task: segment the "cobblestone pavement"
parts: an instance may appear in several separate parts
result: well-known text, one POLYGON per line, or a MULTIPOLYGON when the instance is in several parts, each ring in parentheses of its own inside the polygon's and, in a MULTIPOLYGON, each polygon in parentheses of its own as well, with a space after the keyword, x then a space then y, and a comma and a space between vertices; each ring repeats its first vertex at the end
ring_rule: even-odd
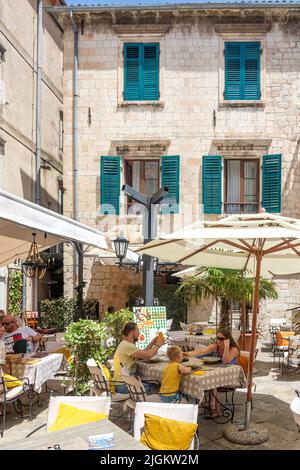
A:
MULTIPOLYGON (((236 445, 226 440, 223 435, 225 425, 219 424, 205 418, 200 411, 199 418, 199 427, 200 449, 205 450, 228 450, 233 449, 262 450, 300 450, 300 436, 290 411, 289 405, 295 394, 295 389, 300 389, 300 371, 294 375, 281 375, 278 368, 273 368, 273 357, 268 350, 261 346, 255 364, 255 370, 254 381, 256 385, 256 390, 253 394, 253 410, 251 416, 252 422, 263 424, 269 432, 269 440, 263 444, 251 446, 236 445)), ((46 422, 49 394, 41 393, 41 399, 43 406, 39 409, 34 406, 34 419, 31 423, 27 418, 22 419, 17 417, 13 408, 9 408, 4 438, 0 439, 0 444, 6 443, 25 438, 26 435, 46 422)), ((245 390, 236 392, 235 399, 236 406, 235 423, 243 423, 244 413, 245 390)), ((128 418, 121 418, 115 423, 127 431, 129 424, 128 418)), ((35 433, 39 435, 45 432, 45 427, 35 433)))

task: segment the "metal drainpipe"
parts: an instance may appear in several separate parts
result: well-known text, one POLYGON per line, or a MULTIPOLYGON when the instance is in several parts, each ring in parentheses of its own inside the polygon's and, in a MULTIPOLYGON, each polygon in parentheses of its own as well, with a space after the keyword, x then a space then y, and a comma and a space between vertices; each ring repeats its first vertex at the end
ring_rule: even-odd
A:
MULTIPOLYGON (((78 40, 79 34, 77 25, 74 19, 72 10, 70 10, 70 18, 73 26, 74 34, 74 55, 73 78, 73 218, 79 221, 78 200, 78 100, 79 96, 78 91, 78 40)), ((76 288, 79 301, 79 311, 80 317, 82 312, 83 284, 83 263, 82 244, 75 244, 76 251, 75 254, 75 268, 77 276, 78 284, 76 288)))
POLYGON ((41 179, 40 175, 41 157, 41 105, 42 83, 42 46, 43 24, 43 0, 37 0, 37 66, 36 89, 36 173, 35 196, 35 200, 36 204, 40 204, 41 200, 41 179))

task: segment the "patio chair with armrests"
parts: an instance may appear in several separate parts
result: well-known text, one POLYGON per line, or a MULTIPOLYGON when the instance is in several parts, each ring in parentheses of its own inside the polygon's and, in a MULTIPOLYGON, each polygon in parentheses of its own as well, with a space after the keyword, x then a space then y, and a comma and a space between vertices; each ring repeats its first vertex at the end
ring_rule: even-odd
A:
POLYGON ((29 402, 29 419, 32 420, 32 408, 33 396, 30 392, 30 386, 28 378, 16 379, 5 379, 3 375, 2 369, 0 366, 0 411, 1 409, 0 416, 2 416, 2 422, 0 430, 0 435, 2 439, 5 427, 7 408, 8 405, 13 404, 15 411, 23 418, 23 407, 22 403, 21 398, 25 393, 29 392, 27 395, 29 402))
POLYGON ((291 336, 288 343, 287 351, 285 354, 282 364, 282 373, 295 373, 299 371, 300 369, 300 335, 294 335, 296 336, 291 336))
MULTIPOLYGON (((162 403, 140 402, 136 403, 134 423, 134 438, 139 441, 143 430, 145 421, 145 414, 149 414, 172 420, 189 423, 193 423, 197 424, 198 420, 198 406, 193 404, 175 404, 177 405, 162 403)), ((189 450, 196 450, 199 446, 199 439, 198 439, 197 430, 189 450)), ((159 436, 157 436, 157 440, 159 441, 159 436)))
MULTIPOLYGON (((106 396, 110 397, 112 405, 122 404, 131 397, 129 394, 119 393, 115 391, 115 385, 123 385, 123 382, 120 382, 108 379, 102 366, 98 364, 94 359, 89 359, 86 363, 92 377, 93 381, 93 385, 90 389, 90 395, 99 396, 106 396)), ((123 417, 127 413, 127 409, 126 411, 116 416, 111 416, 113 422, 123 417)))

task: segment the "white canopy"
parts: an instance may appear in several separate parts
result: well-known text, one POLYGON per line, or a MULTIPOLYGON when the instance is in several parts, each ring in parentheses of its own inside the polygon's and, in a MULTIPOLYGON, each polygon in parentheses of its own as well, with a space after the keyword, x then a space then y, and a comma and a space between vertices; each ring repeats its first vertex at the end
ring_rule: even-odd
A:
POLYGON ((5 266, 17 258, 24 259, 27 255, 32 242, 32 233, 36 233, 36 240, 39 250, 48 248, 62 242, 76 242, 100 248, 106 248, 107 246, 103 233, 71 219, 37 205, 4 191, 0 191, 0 266, 5 266))
POLYGON ((200 267, 215 266, 222 268, 243 270, 254 268, 251 261, 252 253, 251 248, 256 239, 264 240, 263 253, 264 251, 263 273, 270 272, 274 274, 291 274, 300 272, 300 224, 298 220, 265 213, 257 214, 239 215, 227 217, 216 222, 200 222, 171 234, 163 235, 159 240, 155 240, 143 246, 139 251, 164 261, 177 262, 187 265, 200 267))

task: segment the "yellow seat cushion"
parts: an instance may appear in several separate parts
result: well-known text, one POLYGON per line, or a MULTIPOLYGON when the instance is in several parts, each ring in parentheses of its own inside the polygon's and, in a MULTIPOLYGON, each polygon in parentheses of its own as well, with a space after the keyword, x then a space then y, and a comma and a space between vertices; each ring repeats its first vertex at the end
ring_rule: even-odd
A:
POLYGON ((100 363, 98 363, 98 365, 102 370, 105 376, 109 383, 111 393, 114 394, 116 393, 115 385, 112 383, 112 379, 113 380, 109 370, 104 364, 100 363))
POLYGON ((141 443, 150 449, 155 450, 188 450, 190 447, 198 427, 198 424, 173 420, 149 414, 144 414, 145 419, 144 430, 140 439, 141 443))
POLYGON ((107 418, 107 415, 105 414, 92 411, 80 409, 70 405, 62 403, 60 404, 58 413, 56 419, 48 429, 48 432, 62 430, 68 428, 90 423, 99 421, 107 418))
POLYGON ((284 338, 288 338, 295 335, 295 332, 293 331, 278 331, 280 332, 276 332, 276 345, 279 346, 288 346, 289 342, 289 340, 284 338))
POLYGON ((3 373, 3 377, 5 384, 7 388, 8 389, 18 387, 23 385, 23 382, 19 380, 16 377, 3 373), (12 381, 14 382, 9 382, 12 381))

